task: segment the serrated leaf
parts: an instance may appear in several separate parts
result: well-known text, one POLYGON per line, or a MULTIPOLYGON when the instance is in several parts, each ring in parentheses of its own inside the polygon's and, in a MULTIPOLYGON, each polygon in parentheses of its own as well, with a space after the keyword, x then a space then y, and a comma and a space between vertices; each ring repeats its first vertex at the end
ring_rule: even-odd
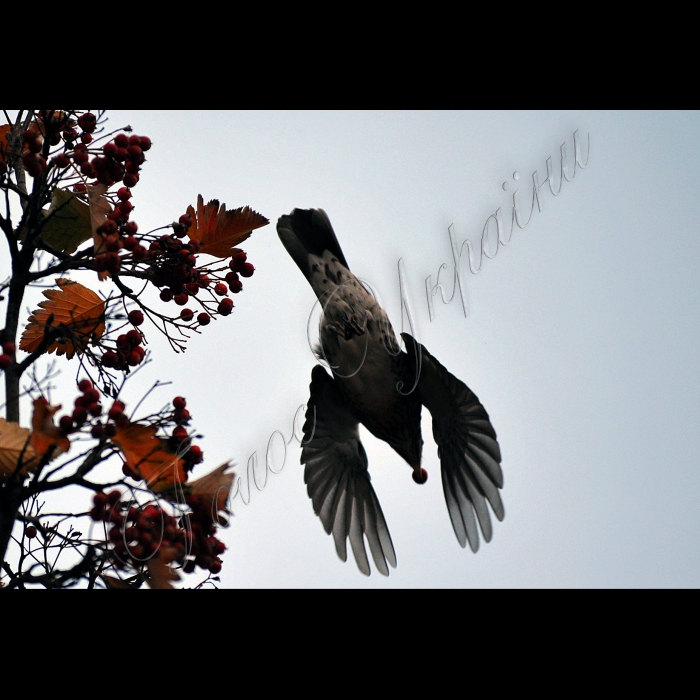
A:
POLYGON ((228 521, 224 514, 228 515, 232 514, 227 508, 231 488, 235 477, 235 473, 227 471, 233 466, 227 461, 208 474, 194 481, 190 482, 188 490, 193 495, 197 495, 205 501, 211 512, 212 518, 220 525, 227 525, 228 521))
POLYGON ((201 246, 199 252, 221 258, 230 257, 235 251, 235 246, 247 239, 254 229, 267 225, 270 220, 246 206, 233 210, 226 210, 226 204, 220 204, 217 199, 211 200, 205 207, 201 193, 198 197, 196 214, 192 206, 188 206, 187 213, 194 221, 188 232, 190 238, 198 241, 201 246))
POLYGON ((141 478, 145 480, 149 489, 154 492, 160 492, 177 484, 185 484, 187 477, 184 468, 184 460, 171 450, 167 442, 154 436, 158 429, 154 426, 132 423, 123 428, 118 426, 116 434, 111 441, 119 447, 129 468, 141 478))
POLYGON ((70 442, 66 435, 54 424, 53 419, 55 413, 60 409, 62 405, 51 406, 45 398, 41 397, 33 401, 32 429, 30 443, 37 455, 43 457, 53 447, 52 459, 70 449, 70 442))
POLYGON ((7 422, 4 418, 0 418, 0 476, 10 476, 16 473, 23 477, 38 466, 39 460, 30 443, 30 429, 20 427, 18 423, 12 422, 7 422))
POLYGON ((40 309, 35 310, 29 319, 20 341, 20 349, 30 353, 38 348, 43 339, 48 322, 51 321, 51 327, 64 327, 66 331, 65 342, 55 341, 48 348, 47 353, 55 352, 59 355, 66 354, 67 359, 71 359, 75 353, 81 354, 92 338, 100 338, 105 330, 105 302, 93 291, 74 281, 63 278, 56 280, 60 290, 51 289, 42 292, 48 300, 39 303, 40 309))
POLYGON ((180 575, 169 565, 179 557, 179 552, 176 548, 168 547, 160 549, 156 555, 147 561, 147 565, 151 578, 146 580, 147 585, 153 589, 175 589, 171 582, 180 580, 180 575))
POLYGON ((90 207, 75 194, 67 190, 56 188, 53 190, 51 205, 45 214, 46 222, 42 229, 41 236, 43 240, 54 248, 67 254, 71 254, 77 250, 78 246, 92 237, 93 231, 90 207))

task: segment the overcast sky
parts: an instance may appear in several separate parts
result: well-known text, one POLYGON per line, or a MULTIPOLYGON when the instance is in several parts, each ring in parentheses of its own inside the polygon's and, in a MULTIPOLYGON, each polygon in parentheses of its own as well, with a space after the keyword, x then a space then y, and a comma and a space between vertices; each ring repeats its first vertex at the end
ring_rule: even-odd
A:
POLYGON ((156 378, 173 380, 155 402, 160 405, 179 393, 187 398, 207 461, 197 468, 201 475, 228 458, 237 462, 246 504, 238 495, 231 504, 236 516, 222 537, 228 546, 221 580, 225 587, 567 587, 696 586, 700 583, 698 301, 700 119, 697 112, 111 112, 111 127, 128 124, 154 141, 133 200, 141 230, 176 220, 197 197, 218 198, 232 208, 247 204, 271 220, 243 246, 257 270, 236 299, 235 313, 212 324, 178 357, 151 332, 154 360, 128 388, 126 399, 134 401, 156 378), (320 207, 327 211, 352 271, 376 288, 398 334, 402 324, 397 263, 402 258, 417 337, 440 362, 473 389, 491 416, 503 453, 505 521, 495 522, 493 539, 475 554, 459 547, 446 510, 428 412, 423 415, 424 464, 431 477, 421 488, 412 481, 410 467, 386 445, 362 430, 372 479, 392 535, 399 566, 387 577, 361 575, 352 559, 340 562, 307 497, 297 441, 289 443, 283 469, 279 435, 264 489, 247 488, 246 465, 256 451, 263 482, 266 448, 274 430, 291 439, 294 413, 306 400, 314 359, 307 342, 307 322, 316 297, 276 236, 276 220, 294 208, 320 207), (534 171, 543 184, 550 156, 555 190, 559 187, 560 145, 565 142, 571 173, 577 129, 586 166, 554 196, 544 183, 527 227, 515 227, 509 245, 495 247, 495 225, 480 274, 462 268, 469 313, 466 318, 458 290, 449 305, 434 296, 434 319, 429 315, 425 279, 446 265, 440 278, 448 298, 454 285, 449 226, 458 245, 468 238, 478 252, 484 224, 500 207, 508 234, 515 192, 525 221, 531 209, 534 171))

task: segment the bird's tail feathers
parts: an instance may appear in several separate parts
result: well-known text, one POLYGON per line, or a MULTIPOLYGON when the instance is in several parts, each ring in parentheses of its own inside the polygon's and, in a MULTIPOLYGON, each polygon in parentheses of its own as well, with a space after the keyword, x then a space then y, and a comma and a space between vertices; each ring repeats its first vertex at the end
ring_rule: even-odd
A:
POLYGON ((323 256, 324 251, 329 250, 348 270, 349 268, 327 214, 321 209, 294 209, 291 214, 282 216, 278 219, 277 228, 278 234, 285 247, 306 277, 310 280, 311 274, 309 255, 323 256))

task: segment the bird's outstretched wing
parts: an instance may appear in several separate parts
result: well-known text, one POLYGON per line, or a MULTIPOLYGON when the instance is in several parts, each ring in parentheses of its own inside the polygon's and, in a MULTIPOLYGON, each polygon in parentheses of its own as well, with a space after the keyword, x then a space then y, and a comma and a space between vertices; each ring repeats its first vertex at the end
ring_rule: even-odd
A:
POLYGON ((322 367, 317 365, 313 370, 306 416, 301 464, 305 464, 304 476, 309 496, 312 500, 314 511, 320 518, 327 533, 333 535, 337 553, 343 561, 347 560, 346 541, 348 537, 359 569, 366 575, 370 575, 370 568, 364 544, 363 535, 367 538, 373 559, 379 572, 388 576, 387 562, 395 569, 396 557, 391 538, 378 500, 370 481, 366 454, 359 438, 358 422, 346 405, 340 389, 322 367))
POLYGON ((430 411, 433 421, 433 435, 438 446, 444 494, 454 531, 461 546, 465 548, 467 540, 474 553, 479 548, 477 518, 486 542, 490 542, 492 531, 487 500, 499 520, 503 520, 505 514, 499 491, 503 486, 503 475, 500 464, 501 455, 495 431, 485 410, 474 393, 461 381, 454 376, 408 334, 402 333, 411 365, 420 372, 418 387, 422 404, 430 411))

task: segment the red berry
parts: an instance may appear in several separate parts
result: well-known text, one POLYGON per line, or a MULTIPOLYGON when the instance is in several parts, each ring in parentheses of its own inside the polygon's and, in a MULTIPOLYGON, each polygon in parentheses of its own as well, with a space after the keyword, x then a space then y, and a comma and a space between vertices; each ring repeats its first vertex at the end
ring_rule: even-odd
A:
POLYGON ((254 266, 250 263, 246 262, 240 269, 240 275, 247 278, 253 275, 255 270, 254 266))
POLYGON ((122 243, 119 237, 115 235, 106 238, 105 245, 106 249, 110 252, 117 252, 121 249, 122 243))
POLYGON ((118 150, 118 146, 113 142, 109 142, 103 146, 103 152, 106 157, 113 158, 117 154, 118 150))
POLYGON ((102 362, 103 366, 110 368, 117 367, 118 363, 118 356, 113 350, 109 350, 103 354, 102 358, 102 362))
POLYGON ((134 249, 132 255, 134 260, 140 261, 145 259, 148 255, 148 251, 144 247, 139 244, 134 249))
POLYGON ((192 445, 187 453, 187 454, 192 462, 192 464, 198 464, 204 461, 204 453, 202 452, 202 448, 198 445, 192 445))
POLYGON ((414 481, 418 484, 425 484, 428 478, 428 472, 423 468, 418 468, 420 469, 412 471, 412 477, 414 481))
POLYGON ((113 274, 117 274, 121 267, 121 259, 117 252, 110 252, 105 255, 105 263, 107 271, 113 274))
POLYGON ((115 137, 114 141, 116 145, 120 148, 127 148, 129 144, 129 138, 125 133, 120 133, 115 137))
POLYGON ((173 295, 172 291, 168 288, 164 289, 160 292, 160 299, 165 302, 169 302, 173 299, 173 295))
POLYGON ((179 222, 183 225, 188 228, 192 226, 193 225, 193 221, 191 216, 187 214, 184 214, 179 217, 179 222))
POLYGON ((187 429, 183 426, 176 426, 173 431, 172 435, 175 439, 179 441, 183 441, 188 438, 188 434, 187 429))
POLYGON ((152 143, 150 138, 146 136, 140 136, 140 145, 143 151, 148 151, 151 147, 152 143))
POLYGON ((132 197, 132 193, 128 187, 121 187, 117 192, 117 197, 122 201, 127 201, 132 197))
POLYGON ((85 132, 89 133, 93 132, 96 126, 97 118, 93 113, 87 112, 78 117, 78 124, 79 128, 85 132))
POLYGON ((209 324, 210 322, 210 315, 205 312, 201 312, 197 317, 197 321, 198 321, 200 325, 204 326, 209 324))
POLYGON ((222 564, 221 560, 217 557, 209 567, 209 571, 213 574, 219 574, 222 568, 222 564))
POLYGON ((27 538, 32 539, 36 537, 37 535, 37 528, 32 525, 28 525, 25 529, 25 534, 27 538))
POLYGON ((86 186, 82 183, 76 183, 73 188, 76 193, 85 193, 86 191, 86 186))
POLYGON ((74 402, 74 406, 77 408, 87 408, 91 402, 87 399, 86 399, 85 395, 76 398, 74 402))
POLYGON ((233 303, 230 298, 226 298, 221 301, 217 309, 220 314, 225 316, 231 314, 233 307, 233 303))
POLYGON ((3 353, 0 357, 0 370, 4 370, 12 364, 14 360, 12 356, 3 353))
POLYGON ((65 415, 60 418, 59 422, 59 426, 61 430, 65 433, 67 433, 72 430, 73 426, 73 421, 71 416, 65 415))
POLYGON ((127 428, 130 424, 130 421, 128 417, 122 413, 113 419, 116 426, 123 429, 127 428))
POLYGON ((103 233, 108 236, 117 234, 118 230, 117 224, 113 220, 109 219, 102 224, 101 228, 103 233))
POLYGON ((135 350, 128 355, 127 359, 127 363, 131 366, 135 366, 141 363, 143 356, 135 350))
POLYGON ((91 436, 96 439, 101 439, 104 435, 104 426, 98 424, 93 426, 91 430, 91 436))
POLYGON ((128 172, 123 178, 124 184, 129 187, 133 187, 139 182, 139 177, 138 173, 133 174, 128 172))
POLYGON ((226 285, 222 283, 217 283, 214 288, 214 292, 218 295, 220 296, 224 296, 227 292, 228 290, 226 285))
POLYGON ((114 420, 118 417, 123 415, 123 412, 125 407, 123 403, 124 402, 116 401, 108 411, 108 415, 109 419, 114 420))
POLYGON ((247 254, 243 251, 241 251, 232 256, 229 266, 231 270, 236 271, 246 262, 247 258, 247 254))
POLYGON ((62 153, 51 160, 58 168, 62 169, 67 168, 70 164, 70 160, 65 153, 62 153))
POLYGON ((137 330, 133 329, 126 334, 126 341, 131 347, 141 344, 142 340, 141 334, 137 330))
POLYGON ((73 410, 72 417, 73 421, 78 425, 82 425, 87 418, 88 414, 87 408, 78 407, 73 410))
POLYGON ((100 397, 100 392, 92 386, 84 391, 84 395, 83 399, 86 405, 89 405, 94 402, 99 401, 100 397))
POLYGON ((9 355, 14 356, 16 352, 16 347, 15 343, 11 342, 7 342, 3 344, 2 348, 4 353, 9 355))
POLYGON ((177 305, 183 306, 188 302, 189 298, 188 294, 184 293, 175 295, 174 300, 177 305))
POLYGON ((230 285, 230 291, 237 294, 241 291, 243 287, 242 282, 239 281, 241 280, 234 280, 229 283, 230 285))
POLYGON ((180 313, 180 317, 183 321, 187 322, 191 321, 194 316, 194 312, 190 309, 188 308, 184 308, 186 309, 182 309, 180 313))
POLYGON ((131 311, 128 315, 128 319, 131 324, 135 326, 140 326, 144 321, 144 315, 140 310, 136 309, 131 311))
POLYGON ((82 133, 80 137, 81 142, 86 145, 91 143, 93 139, 92 135, 88 133, 82 133))
POLYGON ((173 399, 173 405, 176 410, 183 410, 186 406, 186 400, 183 396, 178 396, 173 399))

